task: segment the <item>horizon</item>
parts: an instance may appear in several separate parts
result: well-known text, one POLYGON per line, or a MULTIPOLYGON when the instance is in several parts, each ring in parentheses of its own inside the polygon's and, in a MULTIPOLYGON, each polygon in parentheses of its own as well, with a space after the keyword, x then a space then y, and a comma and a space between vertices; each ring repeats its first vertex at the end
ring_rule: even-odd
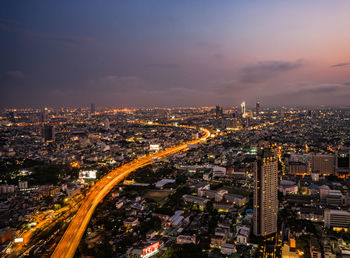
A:
MULTIPOLYGON (((158 110, 167 109, 215 109, 216 106, 221 106, 224 110, 231 110, 240 109, 240 104, 230 106, 226 105, 202 106, 109 106, 95 105, 95 109, 118 109, 122 111, 125 110, 126 112, 129 108, 132 112, 133 109, 139 110, 146 109, 160 109, 158 110)), ((316 105, 275 105, 263 106, 259 101, 261 110, 272 109, 278 109, 282 108, 293 109, 297 108, 300 109, 349 109, 350 105, 322 105, 324 104, 316 105)), ((47 108, 48 110, 65 109, 63 108, 72 109, 83 109, 90 110, 90 105, 95 103, 90 103, 89 105, 75 106, 46 106, 28 107, 30 106, 24 107, 3 107, 2 110, 9 111, 13 111, 30 110, 32 111, 37 110, 41 110, 47 108)), ((255 102, 254 105, 247 105, 246 108, 249 109, 256 109, 255 102)))

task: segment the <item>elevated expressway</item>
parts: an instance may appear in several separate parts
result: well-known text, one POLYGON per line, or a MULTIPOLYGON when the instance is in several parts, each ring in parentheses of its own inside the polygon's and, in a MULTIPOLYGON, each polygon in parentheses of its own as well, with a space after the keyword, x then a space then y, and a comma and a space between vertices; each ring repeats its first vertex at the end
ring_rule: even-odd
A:
MULTIPOLYGON (((120 182, 132 172, 140 168, 152 163, 154 158, 163 158, 187 149, 187 144, 198 144, 203 142, 211 136, 211 132, 207 129, 201 128, 199 129, 205 133, 205 135, 199 139, 194 140, 172 147, 151 155, 141 157, 133 161, 115 169, 110 172, 96 183, 89 191, 76 214, 70 223, 62 238, 56 247, 51 257, 56 258, 69 257, 73 257, 85 231, 96 207, 111 190, 114 186, 120 182)), ((196 129, 195 127, 188 126, 180 126, 185 128, 196 129)))

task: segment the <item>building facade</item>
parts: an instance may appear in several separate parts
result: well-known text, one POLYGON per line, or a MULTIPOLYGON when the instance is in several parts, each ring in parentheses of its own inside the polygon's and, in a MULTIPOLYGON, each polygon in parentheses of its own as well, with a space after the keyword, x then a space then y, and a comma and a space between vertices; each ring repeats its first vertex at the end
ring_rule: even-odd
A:
POLYGON ((266 236, 277 232, 277 224, 278 202, 278 162, 276 152, 273 148, 265 148, 260 150, 259 154, 255 163, 254 174, 254 224, 253 231, 255 236, 266 236))

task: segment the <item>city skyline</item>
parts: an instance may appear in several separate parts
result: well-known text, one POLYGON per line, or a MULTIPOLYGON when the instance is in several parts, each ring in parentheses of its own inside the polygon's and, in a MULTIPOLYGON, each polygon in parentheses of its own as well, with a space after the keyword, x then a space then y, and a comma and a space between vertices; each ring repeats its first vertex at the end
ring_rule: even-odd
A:
POLYGON ((9 108, 34 107, 84 106, 88 103, 94 103, 98 106, 129 106, 134 107, 171 106, 229 106, 238 105, 244 100, 253 105, 258 99, 263 106, 284 105, 347 105, 350 94, 350 58, 349 45, 350 35, 346 33, 350 23, 348 12, 350 5, 349 1, 317 1, 285 1, 243 2, 175 1, 138 3, 117 1, 98 5, 91 1, 50 3, 39 1, 35 3, 4 1, 0 13, 0 38, 3 43, 0 62, 1 107, 9 108))
POLYGON ((0 7, 0 257, 50 257, 54 258, 95 257, 147 258, 308 257, 350 257, 350 0, 306 0, 237 0, 233 1, 191 0, 104 1, 82 0, 45 1, 3 0, 0 7))

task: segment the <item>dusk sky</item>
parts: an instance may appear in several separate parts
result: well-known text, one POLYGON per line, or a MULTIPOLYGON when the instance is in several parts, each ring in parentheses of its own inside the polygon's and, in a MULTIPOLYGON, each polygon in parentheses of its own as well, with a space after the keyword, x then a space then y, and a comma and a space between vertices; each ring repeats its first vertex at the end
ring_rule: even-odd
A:
POLYGON ((226 107, 237 105, 244 100, 251 106, 258 100, 265 106, 278 105, 350 105, 350 0, 283 0, 275 1, 251 0, 219 1, 163 0, 59 1, 25 1, 3 0, 0 4, 0 63, 1 107, 31 107, 88 106, 90 102, 99 106, 138 107, 161 106, 212 106, 218 104, 226 107))

